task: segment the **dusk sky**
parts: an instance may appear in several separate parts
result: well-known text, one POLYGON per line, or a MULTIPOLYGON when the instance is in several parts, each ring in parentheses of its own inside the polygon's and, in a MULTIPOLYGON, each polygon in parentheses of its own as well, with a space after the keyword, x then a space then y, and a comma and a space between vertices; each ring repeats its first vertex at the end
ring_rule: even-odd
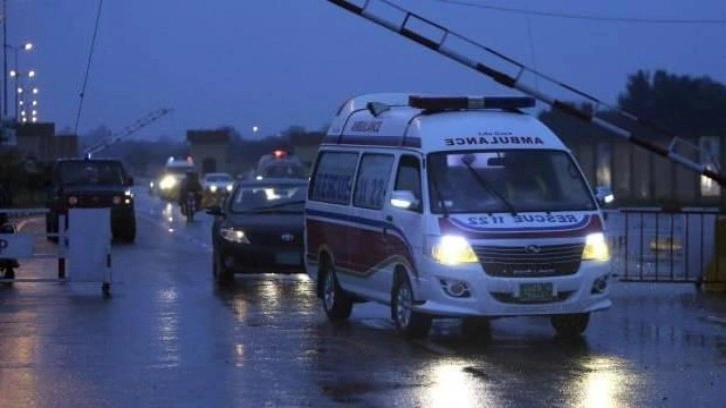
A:
MULTIPOLYGON (((140 133, 152 139, 164 135, 182 138, 186 130, 234 126, 246 137, 259 125, 261 135, 268 135, 297 124, 312 130, 322 129, 343 100, 360 93, 405 91, 452 94, 501 94, 507 91, 493 81, 324 0, 105 0, 79 131, 84 133, 102 124, 117 131, 151 111, 168 106, 175 111, 140 133)), ((402 0, 394 2, 572 85, 615 103, 628 75, 639 69, 665 69, 675 74, 706 75, 726 83, 726 23, 674 24, 652 24, 557 18, 468 7, 435 0, 402 0)), ((37 46, 31 53, 21 55, 20 67, 36 69, 40 120, 55 122, 58 130, 74 125, 99 0, 8 0, 8 38, 13 45, 30 40, 37 46)), ((586 14, 591 16, 661 19, 726 20, 726 3, 722 0, 619 0, 597 1, 471 0, 467 3, 560 13, 586 14)))

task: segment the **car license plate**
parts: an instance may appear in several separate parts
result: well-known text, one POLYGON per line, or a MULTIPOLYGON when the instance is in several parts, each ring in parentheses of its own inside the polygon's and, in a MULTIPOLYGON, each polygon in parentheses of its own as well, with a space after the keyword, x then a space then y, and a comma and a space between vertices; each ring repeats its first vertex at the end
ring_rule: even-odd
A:
POLYGON ((550 300, 554 297, 554 287, 552 283, 523 283, 519 285, 519 296, 520 300, 527 301, 550 300))
POLYGON ((276 263, 283 265, 300 265, 300 252, 282 252, 276 254, 276 263))

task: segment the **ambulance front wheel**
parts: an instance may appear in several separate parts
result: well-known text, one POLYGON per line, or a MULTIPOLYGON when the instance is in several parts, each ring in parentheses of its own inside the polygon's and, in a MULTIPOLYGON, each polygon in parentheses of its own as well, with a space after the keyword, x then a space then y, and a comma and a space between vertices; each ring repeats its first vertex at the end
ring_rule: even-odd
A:
POLYGON ((584 313, 580 314, 575 314, 555 315, 551 316, 551 323, 557 334, 563 337, 578 337, 584 333, 588 326, 590 317, 590 313, 584 313))
POLYGON ((324 309, 328 318, 333 321, 345 320, 351 315, 353 302, 349 295, 340 287, 334 268, 330 265, 325 265, 321 268, 323 283, 323 301, 324 309))
POLYGON ((391 314, 394 320, 395 325, 399 333, 408 338, 421 338, 428 335, 432 322, 431 316, 413 311, 412 307, 414 303, 413 293, 408 276, 404 271, 399 272, 393 287, 391 303, 391 314))

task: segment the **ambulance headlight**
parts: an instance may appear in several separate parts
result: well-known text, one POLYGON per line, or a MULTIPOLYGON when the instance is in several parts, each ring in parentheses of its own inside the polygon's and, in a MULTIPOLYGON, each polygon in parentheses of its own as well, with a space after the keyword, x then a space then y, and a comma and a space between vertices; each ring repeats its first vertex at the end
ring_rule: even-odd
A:
POLYGON ((587 260, 606 261, 610 259, 609 249, 603 233, 595 233, 587 235, 586 242, 583 252, 582 259, 587 260))
POLYGON ((167 175, 161 180, 159 185, 161 189, 166 190, 170 189, 176 186, 177 182, 176 178, 170 175, 167 175))
POLYGON ((439 238, 431 247, 431 255, 436 262, 447 265, 456 265, 466 263, 477 263, 478 259, 467 240, 460 236, 446 235, 439 238))

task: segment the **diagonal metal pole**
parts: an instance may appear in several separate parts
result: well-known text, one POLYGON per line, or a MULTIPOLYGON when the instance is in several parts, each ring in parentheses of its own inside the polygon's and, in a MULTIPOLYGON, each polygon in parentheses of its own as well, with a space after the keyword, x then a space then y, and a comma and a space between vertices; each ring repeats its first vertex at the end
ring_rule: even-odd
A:
POLYGON ((7 117, 8 112, 7 105, 7 79, 8 75, 7 64, 7 50, 8 46, 7 39, 7 0, 3 0, 2 18, 3 32, 3 113, 2 117, 7 117))

